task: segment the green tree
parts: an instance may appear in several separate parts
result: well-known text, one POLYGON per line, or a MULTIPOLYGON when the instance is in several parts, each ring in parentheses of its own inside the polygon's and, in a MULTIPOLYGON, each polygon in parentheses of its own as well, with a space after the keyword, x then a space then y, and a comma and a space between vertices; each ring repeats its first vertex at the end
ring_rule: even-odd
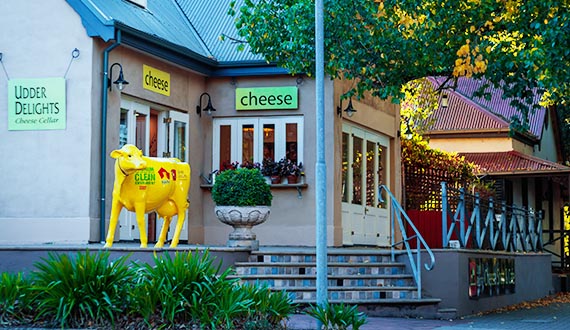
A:
MULTIPOLYGON (((354 88, 346 94, 362 97, 366 91, 383 99, 391 98, 396 102, 404 98, 402 86, 409 81, 428 76, 444 76, 449 78, 450 88, 458 77, 485 77, 490 85, 503 89, 506 97, 517 97, 520 101, 513 101, 525 118, 533 110, 533 91, 544 93, 544 102, 561 104, 570 102, 570 22, 570 0, 447 0, 443 1, 423 0, 325 0, 325 72, 332 78, 355 79, 354 88)), ((314 0, 244 0, 239 6, 232 2, 230 14, 235 16, 239 36, 244 39, 252 52, 263 55, 268 62, 273 62, 295 73, 312 75, 315 71, 314 51, 314 0)), ((477 94, 485 95, 483 88, 477 94)))

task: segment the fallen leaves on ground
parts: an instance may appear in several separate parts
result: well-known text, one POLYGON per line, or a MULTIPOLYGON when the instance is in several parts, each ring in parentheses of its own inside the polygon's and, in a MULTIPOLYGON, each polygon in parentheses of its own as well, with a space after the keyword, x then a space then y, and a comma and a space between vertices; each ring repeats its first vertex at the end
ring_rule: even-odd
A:
POLYGON ((497 309, 478 313, 477 315, 484 315, 494 313, 502 313, 519 310, 526 309, 530 309, 538 307, 544 307, 554 303, 570 303, 570 292, 561 292, 554 295, 547 296, 536 300, 522 302, 518 304, 507 306, 497 309))

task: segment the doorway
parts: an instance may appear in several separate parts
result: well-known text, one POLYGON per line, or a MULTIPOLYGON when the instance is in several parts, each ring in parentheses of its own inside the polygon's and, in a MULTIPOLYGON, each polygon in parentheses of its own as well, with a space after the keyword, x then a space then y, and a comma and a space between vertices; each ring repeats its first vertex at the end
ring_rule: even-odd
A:
MULTIPOLYGON (((119 148, 126 144, 133 144, 143 151, 143 155, 150 157, 174 157, 184 162, 188 162, 188 143, 189 139, 188 124, 188 113, 165 109, 159 109, 147 104, 127 99, 122 99, 121 104, 119 148)), ((119 233, 121 241, 132 241, 141 239, 136 220, 135 213, 123 209, 119 217, 120 225, 119 233)), ((155 242, 162 226, 163 220, 158 218, 155 211, 145 215, 149 243, 155 242)), ((177 221, 177 216, 174 216, 166 240, 172 239, 177 221)), ((180 241, 188 241, 187 221, 185 221, 180 237, 180 241)))
POLYGON ((342 137, 342 216, 343 238, 343 245, 358 245, 389 246, 390 238, 389 205, 386 201, 386 196, 379 195, 379 187, 389 182, 390 165, 388 148, 389 138, 380 134, 350 125, 344 123, 342 137))

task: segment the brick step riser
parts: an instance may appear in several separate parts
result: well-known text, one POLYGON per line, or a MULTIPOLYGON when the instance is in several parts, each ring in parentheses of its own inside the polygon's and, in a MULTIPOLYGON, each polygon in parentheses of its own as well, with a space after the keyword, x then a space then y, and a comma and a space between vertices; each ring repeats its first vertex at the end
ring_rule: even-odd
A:
MULTIPOLYGON (((274 267, 267 265, 269 266, 241 267, 237 267, 235 270, 238 275, 316 275, 316 267, 296 267, 292 266, 284 267, 282 266, 278 267, 274 267)), ((399 275, 405 273, 403 267, 379 267, 375 266, 371 267, 356 267, 358 268, 348 267, 328 267, 327 272, 328 275, 399 275)))
MULTIPOLYGON (((358 301, 367 300, 394 299, 417 299, 417 291, 390 291, 386 292, 380 291, 365 291, 367 292, 359 291, 328 291, 328 298, 331 300, 339 300, 343 301, 360 300, 358 301)), ((295 302, 312 301, 316 300, 316 291, 298 291, 296 292, 289 292, 289 297, 295 302)))
MULTIPOLYGON (((251 255, 249 258, 249 262, 301 262, 316 263, 316 255, 251 255)), ((387 263, 391 262, 391 257, 388 255, 366 255, 358 256, 336 255, 329 255, 327 258, 327 262, 332 263, 349 263, 364 262, 383 263, 387 263)))
MULTIPOLYGON (((370 279, 350 279, 328 280, 327 282, 329 287, 378 287, 379 289, 399 287, 414 287, 415 285, 413 279, 389 279, 374 278, 370 279)), ((316 287, 316 279, 262 279, 242 279, 241 282, 256 285, 265 284, 271 287, 277 288, 284 287, 316 287)))

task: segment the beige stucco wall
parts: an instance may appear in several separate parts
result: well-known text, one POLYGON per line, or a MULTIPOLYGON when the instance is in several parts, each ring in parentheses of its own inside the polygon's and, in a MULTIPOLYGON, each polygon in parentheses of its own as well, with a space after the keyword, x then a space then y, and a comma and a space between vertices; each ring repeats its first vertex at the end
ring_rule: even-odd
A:
MULTIPOLYGON (((209 79, 207 83, 213 104, 216 109, 215 118, 241 116, 246 117, 250 116, 257 117, 282 115, 303 117, 304 137, 303 163, 307 188, 303 188, 300 196, 294 187, 287 188, 271 189, 274 197, 271 209, 271 214, 267 222, 253 228, 261 245, 291 245, 314 246, 316 241, 315 188, 316 138, 315 83, 313 79, 304 78, 298 86, 296 77, 288 76, 258 77, 244 77, 233 79, 209 79), (235 88, 260 87, 273 87, 276 86, 297 86, 299 90, 299 110, 246 111, 235 111, 235 88)), ((326 114, 325 124, 327 143, 326 147, 327 181, 327 245, 334 245, 333 222, 336 216, 333 211, 333 170, 335 166, 332 150, 332 131, 334 114, 332 110, 333 106, 330 98, 325 101, 326 114)), ((211 199, 209 189, 202 189, 205 239, 206 244, 225 244, 232 228, 219 222, 214 216, 214 205, 211 199)), ((211 144, 212 139, 211 118, 206 117, 203 123, 204 141, 208 141, 208 145, 205 149, 204 172, 208 173, 211 169, 211 144)), ((331 89, 332 84, 329 80, 325 87, 327 91, 331 89)))
POLYGON ((507 137, 486 138, 482 137, 478 138, 436 138, 432 137, 429 141, 429 145, 433 148, 451 152, 504 152, 513 150, 512 140, 507 137))
MULTIPOLYGON (((344 112, 341 118, 335 118, 335 160, 336 164, 341 164, 342 160, 342 124, 345 123, 381 134, 389 138, 390 162, 390 181, 388 185, 393 194, 401 201, 403 188, 402 182, 401 148, 399 135, 400 121, 400 106, 389 101, 384 101, 368 95, 361 99, 354 97, 352 100, 353 106, 357 111, 352 117, 348 117, 344 112)), ((335 214, 335 237, 335 243, 342 244, 342 227, 341 206, 342 198, 341 193, 334 194, 335 214)), ((336 80, 334 87, 334 95, 335 109, 341 106, 340 101, 341 96, 353 85, 350 81, 336 80)), ((335 183, 334 191, 338 192, 342 191, 342 168, 338 166, 334 169, 335 183)), ((341 111, 347 106, 348 100, 343 100, 341 111)), ((400 240, 400 234, 396 232, 396 241, 400 240)))
POLYGON ((65 1, 58 0, 28 1, 0 1, 0 51, 2 55, 2 67, 0 71, 0 146, 2 181, 0 196, 0 243, 80 243, 88 241, 91 220, 96 216, 90 206, 97 198, 98 192, 92 185, 91 172, 92 156, 91 151, 96 143, 92 138, 93 118, 91 103, 93 98, 91 69, 93 52, 92 39, 88 37, 77 14, 65 1), (51 77, 66 77, 66 130, 52 130, 8 131, 8 79, 31 78, 46 78, 51 77), (79 51, 79 57, 72 61, 72 52, 76 47, 79 51), (57 13, 56 20, 51 13, 57 13))

